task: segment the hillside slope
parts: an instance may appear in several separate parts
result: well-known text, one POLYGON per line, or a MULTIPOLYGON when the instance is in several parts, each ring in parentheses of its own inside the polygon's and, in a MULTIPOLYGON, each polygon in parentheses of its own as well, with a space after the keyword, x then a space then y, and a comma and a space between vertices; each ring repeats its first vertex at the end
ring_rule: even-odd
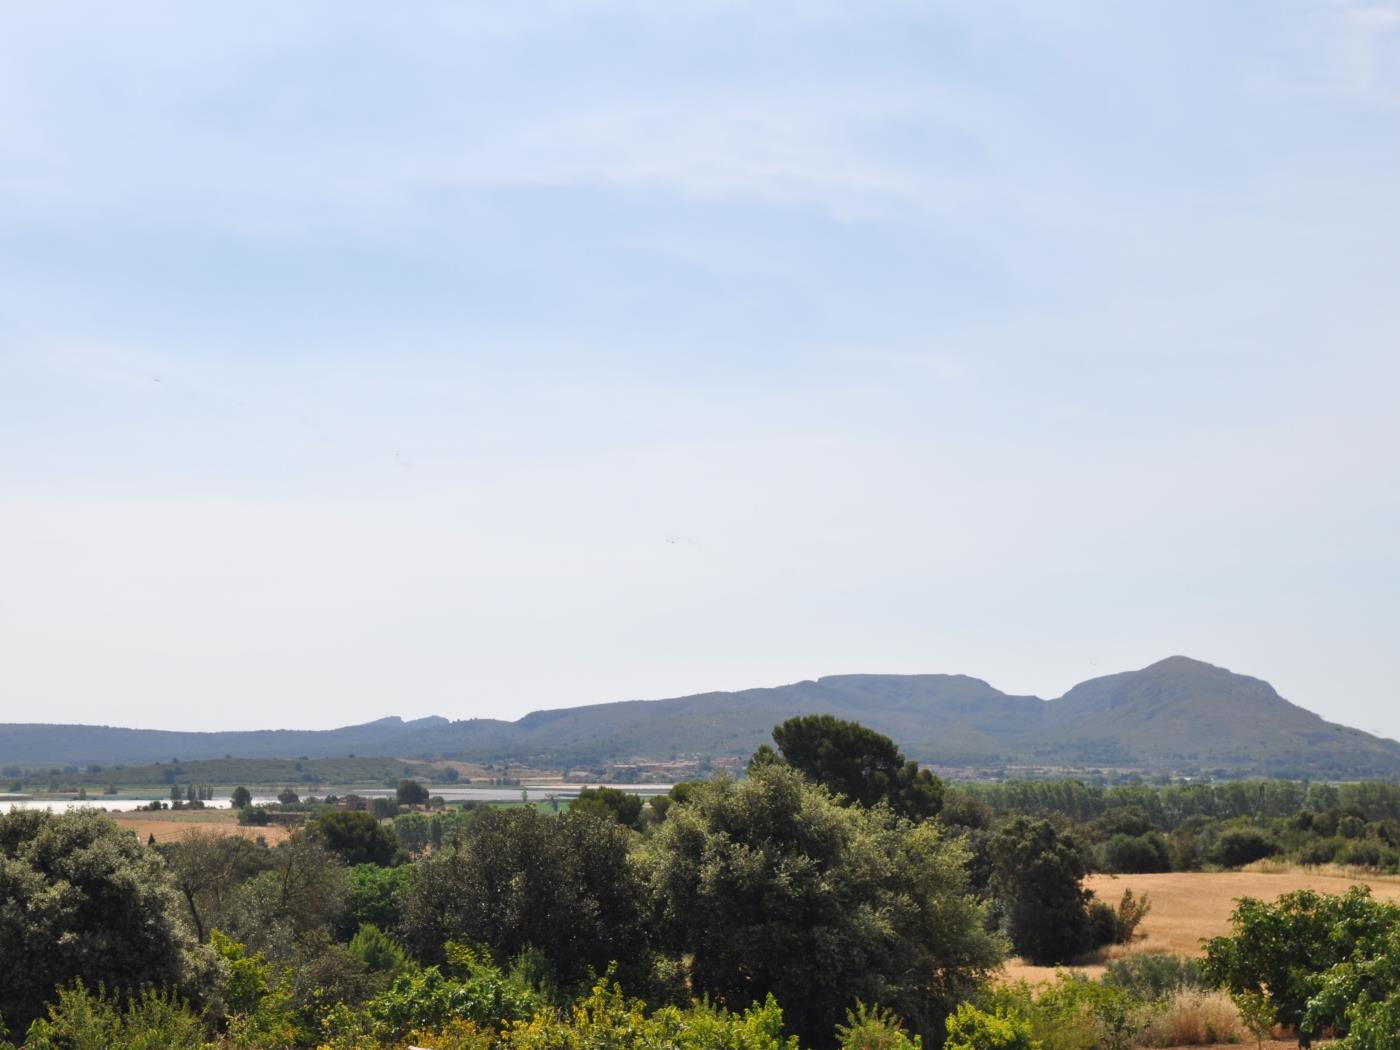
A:
POLYGON ((0 725, 0 763, 25 765, 139 762, 179 758, 386 755, 505 760, 552 766, 691 756, 747 756, 786 718, 805 713, 826 713, 859 721, 895 738, 912 758, 948 766, 1059 765, 1191 770, 1341 778, 1400 775, 1400 744, 1334 724, 1284 699, 1267 682, 1177 655, 1142 669, 1085 681, 1057 700, 1004 694, 982 680, 958 675, 839 675, 772 688, 710 693, 653 701, 628 701, 534 712, 516 721, 430 718, 407 722, 394 718, 327 731, 269 731, 238 733, 176 733, 84 726, 0 725))

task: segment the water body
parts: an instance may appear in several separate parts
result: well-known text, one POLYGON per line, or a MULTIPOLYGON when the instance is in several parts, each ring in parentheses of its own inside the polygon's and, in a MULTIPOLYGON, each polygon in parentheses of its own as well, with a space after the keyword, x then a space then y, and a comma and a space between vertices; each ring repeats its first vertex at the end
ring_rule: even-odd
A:
MULTIPOLYGON (((521 801, 523 791, 531 802, 546 804, 551 796, 560 803, 574 799, 584 787, 607 786, 644 797, 651 797, 667 793, 673 785, 668 783, 583 785, 527 784, 516 786, 451 786, 427 785, 431 795, 441 797, 449 804, 473 801, 483 803, 521 801)), ((151 800, 168 801, 168 795, 152 795, 143 799, 98 796, 82 800, 70 798, 13 798, 0 795, 0 811, 10 808, 59 812, 93 809, 114 812, 131 812, 145 808, 151 800)), ((385 787, 341 786, 335 785, 309 792, 293 787, 303 798, 355 794, 365 798, 392 797, 395 791, 385 787)), ((232 805, 227 798, 204 801, 204 808, 227 809, 232 805)), ((277 803, 276 795, 255 796, 252 801, 257 805, 277 803)))

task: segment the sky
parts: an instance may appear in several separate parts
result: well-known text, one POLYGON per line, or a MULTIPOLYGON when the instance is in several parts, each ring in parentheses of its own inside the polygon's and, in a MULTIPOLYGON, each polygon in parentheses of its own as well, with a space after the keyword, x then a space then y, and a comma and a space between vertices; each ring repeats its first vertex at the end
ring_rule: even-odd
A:
POLYGON ((1009 692, 1056 696, 1078 681, 1183 653, 1256 676, 1325 717, 1400 738, 1395 652, 1400 596, 1400 2, 1220 2, 637 2, 106 4, 49 0, 0 12, 0 721, 87 722, 178 729, 339 726, 392 714, 515 717, 533 709, 777 684, 845 672, 969 673, 1009 692))

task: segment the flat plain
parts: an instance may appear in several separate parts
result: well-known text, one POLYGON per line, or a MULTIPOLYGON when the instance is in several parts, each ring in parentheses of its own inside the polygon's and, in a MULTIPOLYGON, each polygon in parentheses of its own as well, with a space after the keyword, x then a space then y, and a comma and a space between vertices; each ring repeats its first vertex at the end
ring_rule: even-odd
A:
POLYGON ((197 829, 228 835, 239 835, 252 839, 263 837, 270 844, 275 844, 289 837, 291 831, 283 826, 246 826, 238 824, 236 814, 229 810, 204 809, 154 812, 148 811, 113 813, 112 818, 119 826, 133 830, 144 843, 153 834, 157 842, 174 841, 197 829))

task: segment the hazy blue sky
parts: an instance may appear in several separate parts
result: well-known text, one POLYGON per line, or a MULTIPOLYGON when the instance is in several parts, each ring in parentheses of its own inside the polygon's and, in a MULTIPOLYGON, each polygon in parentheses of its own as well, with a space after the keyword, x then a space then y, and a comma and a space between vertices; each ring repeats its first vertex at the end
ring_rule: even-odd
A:
POLYGON ((102 721, 168 728, 331 726, 393 713, 514 716, 533 708, 779 683, 836 672, 967 672, 1009 691, 1054 696, 1078 680, 1182 652, 1271 680, 1285 695, 1332 718, 1400 737, 1396 642, 1400 611, 1400 2, 926 3, 72 3, 44 0, 0 12, 0 721, 102 721))

